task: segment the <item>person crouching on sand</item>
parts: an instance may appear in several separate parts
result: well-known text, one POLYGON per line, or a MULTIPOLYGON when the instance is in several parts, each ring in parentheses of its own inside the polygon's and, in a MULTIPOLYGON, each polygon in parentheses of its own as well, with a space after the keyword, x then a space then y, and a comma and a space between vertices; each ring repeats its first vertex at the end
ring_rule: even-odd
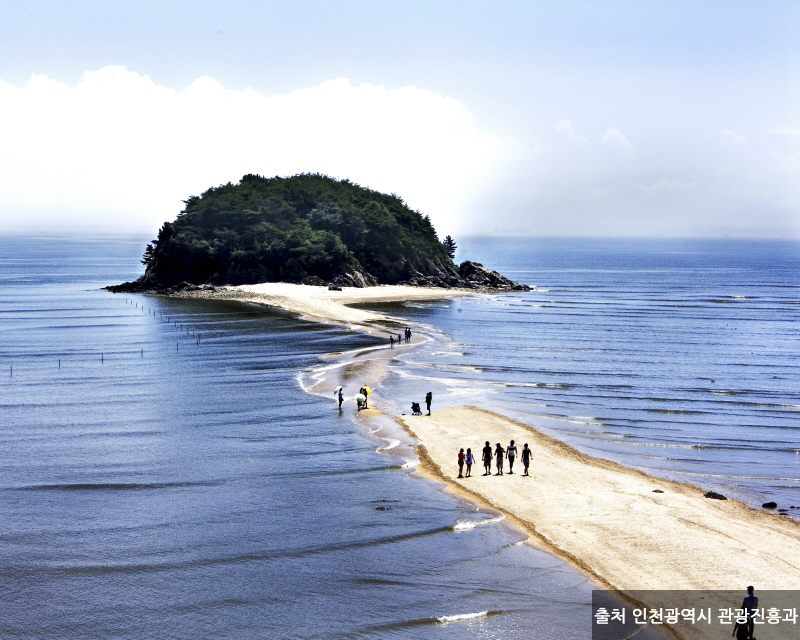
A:
POLYGON ((464 450, 465 449, 461 448, 458 455, 458 463, 459 471, 458 478, 463 478, 463 469, 465 461, 465 455, 464 450))
POLYGON ((509 467, 509 473, 513 475, 513 466, 517 451, 517 447, 515 445, 514 440, 511 440, 509 445, 506 450, 506 454, 508 459, 509 467))
POLYGON ((522 450, 521 454, 522 458, 522 462, 524 466, 524 476, 529 476, 529 468, 531 453, 531 449, 528 448, 528 444, 525 443, 522 450))
POLYGON ((468 448, 465 459, 466 465, 466 473, 465 477, 471 477, 471 468, 475 460, 474 456, 471 451, 471 448, 468 448))
POLYGON ((484 464, 485 472, 483 475, 486 476, 491 475, 491 468, 493 455, 492 453, 492 449, 488 441, 486 441, 485 446, 482 450, 482 459, 484 464))
POLYGON ((500 443, 496 443, 495 455, 496 461, 496 465, 497 473, 494 475, 503 475, 503 462, 505 453, 503 448, 500 443))

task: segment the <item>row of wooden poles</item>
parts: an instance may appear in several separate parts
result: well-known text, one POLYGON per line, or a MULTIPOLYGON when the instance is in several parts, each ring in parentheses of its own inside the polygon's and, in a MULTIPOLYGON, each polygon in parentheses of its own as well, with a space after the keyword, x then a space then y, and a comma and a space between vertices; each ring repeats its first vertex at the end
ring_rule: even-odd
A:
MULTIPOLYGON (((189 336, 195 337, 198 347, 200 343, 200 334, 197 334, 187 326, 186 331, 189 336)), ((176 320, 171 323, 182 332, 183 330, 183 323, 178 323, 176 320)), ((126 299, 125 303, 133 305, 137 308, 139 308, 138 302, 126 299)), ((150 316, 152 311, 152 316, 156 317, 156 312, 148 308, 147 311, 150 316)), ((101 363, 104 363, 104 353, 101 351, 101 363)), ((58 362, 58 368, 61 369, 61 360, 59 357, 58 362)), ((176 341, 176 351, 179 351, 179 342, 176 341)), ((10 375, 13 376, 13 364, 10 368, 10 375)), ((140 350, 140 357, 143 357, 143 347, 140 350)), ((168 325, 170 321, 169 315, 165 321, 168 325)), ((158 314, 163 321, 164 318, 163 314, 158 314)), ((144 305, 140 308, 145 311, 144 305)))

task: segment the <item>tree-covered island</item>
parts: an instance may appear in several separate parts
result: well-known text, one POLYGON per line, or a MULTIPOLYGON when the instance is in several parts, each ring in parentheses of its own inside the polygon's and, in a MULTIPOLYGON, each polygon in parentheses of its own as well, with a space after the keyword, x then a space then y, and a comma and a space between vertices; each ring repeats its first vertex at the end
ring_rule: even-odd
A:
POLYGON ((456 246, 450 235, 441 242, 428 217, 410 209, 398 195, 380 193, 344 180, 337 180, 318 173, 269 178, 248 174, 237 183, 221 185, 184 201, 186 206, 174 222, 163 223, 156 240, 148 244, 142 259, 146 272, 135 281, 107 288, 113 291, 156 291, 164 294, 192 285, 246 284, 281 281, 317 285, 364 287, 381 284, 397 284, 496 290, 529 290, 474 262, 463 262, 458 267, 452 262, 456 246))

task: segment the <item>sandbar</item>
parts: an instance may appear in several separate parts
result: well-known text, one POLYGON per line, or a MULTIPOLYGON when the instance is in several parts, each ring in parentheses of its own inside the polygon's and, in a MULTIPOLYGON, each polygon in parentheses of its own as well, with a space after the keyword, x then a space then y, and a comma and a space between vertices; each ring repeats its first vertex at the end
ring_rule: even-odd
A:
POLYGON ((386 315, 371 311, 353 308, 345 305, 364 303, 423 300, 431 300, 464 295, 474 295, 480 291, 464 289, 427 288, 399 285, 384 285, 363 288, 343 287, 340 291, 330 290, 326 287, 286 283, 262 283, 260 284, 216 287, 212 290, 189 291, 173 294, 177 297, 207 298, 245 301, 288 310, 320 321, 350 324, 372 324, 393 319, 386 315))
MULTIPOLYGON (((758 590, 800 590, 800 524, 792 518, 756 509, 736 499, 718 500, 705 498, 702 487, 663 479, 618 463, 587 455, 533 427, 477 407, 461 406, 435 410, 431 416, 396 416, 397 421, 416 439, 421 472, 446 483, 448 491, 505 514, 510 522, 530 534, 530 543, 565 559, 604 588, 638 593, 633 602, 651 606, 697 606, 689 592, 683 602, 664 603, 655 592, 650 602, 641 599, 641 590, 744 590, 746 585, 754 584, 758 590), (507 445, 512 438, 520 448, 527 442, 533 451, 530 477, 522 477, 522 462, 518 457, 514 475, 484 476, 479 456, 485 441, 507 445), (457 479, 457 451, 470 446, 477 459, 471 478, 457 479)), ((473 290, 383 286, 332 291, 324 287, 277 283, 221 287, 177 294, 181 296, 246 301, 285 309, 319 321, 360 325, 366 330, 380 329, 380 323, 395 324, 403 319, 345 305, 361 303, 435 299, 479 293, 473 290)), ((719 626, 670 629, 673 637, 698 638, 719 637, 719 626)), ((780 635, 788 628, 763 626, 759 638, 795 637, 800 627, 793 628, 791 636, 780 635)), ((710 606, 738 606, 735 602, 706 602, 710 606)), ((325 385, 315 391, 330 392, 325 385)), ((379 414, 376 408, 364 413, 379 414)))
MULTIPOLYGON (((739 590, 744 596, 744 588, 751 584, 762 590, 800 590, 800 524, 792 518, 756 509, 736 499, 719 500, 704 498, 704 488, 659 478, 647 473, 583 453, 529 425, 473 406, 456 406, 433 412, 431 416, 400 416, 398 420, 420 443, 418 450, 423 472, 446 482, 452 492, 502 512, 531 535, 530 543, 561 556, 606 588, 621 590, 739 590), (525 442, 532 450, 531 476, 524 478, 521 461, 518 457, 512 474, 484 476, 480 455, 485 442, 508 444, 513 438, 520 449, 525 442), (471 478, 457 478, 457 451, 470 446, 477 459, 471 478)), ((703 638, 720 627, 714 626, 705 631, 701 627, 679 636, 703 638)), ((778 627, 760 630, 758 637, 772 638, 778 627)), ((729 602, 716 604, 735 607, 738 603, 729 602)), ((661 601, 645 604, 665 606, 661 601)))

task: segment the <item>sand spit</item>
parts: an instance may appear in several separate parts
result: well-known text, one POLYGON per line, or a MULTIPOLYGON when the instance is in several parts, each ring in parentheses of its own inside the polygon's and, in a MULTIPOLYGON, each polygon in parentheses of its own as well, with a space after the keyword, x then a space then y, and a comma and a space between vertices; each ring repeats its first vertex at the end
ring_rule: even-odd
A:
MULTIPOLYGON (((564 558, 607 588, 622 590, 691 590, 731 589, 741 591, 752 583, 759 589, 800 589, 800 524, 790 518, 755 509, 738 500, 718 500, 703 498, 704 490, 696 486, 665 480, 609 461, 589 456, 527 425, 475 407, 461 406, 436 411, 430 416, 402 416, 399 420, 421 443, 417 450, 423 463, 422 470, 447 483, 451 491, 501 511, 530 534, 532 543, 564 558), (484 477, 480 454, 486 440, 506 446, 512 438, 520 448, 527 442, 533 451, 530 477, 523 477, 521 459, 517 458, 513 475, 496 476, 484 477), (471 478, 457 479, 456 455, 460 447, 471 447, 478 459, 471 478)), ((704 632, 702 627, 679 636, 703 638, 720 627, 714 625, 704 632)), ((776 628, 762 629, 758 636, 768 638, 776 628)), ((663 601, 645 604, 668 606, 663 601)), ((713 603, 736 607, 738 603, 713 603)))
POLYGON ((246 301, 280 308, 319 320, 340 323, 366 324, 392 320, 385 315, 365 310, 352 308, 345 305, 361 303, 422 300, 431 300, 464 295, 475 295, 477 291, 460 289, 426 288, 396 285, 385 285, 361 288, 343 287, 341 291, 330 290, 326 287, 283 283, 263 283, 261 284, 218 287, 212 290, 185 291, 173 295, 180 297, 207 298, 246 301))
MULTIPOLYGON (((434 411, 432 416, 404 416, 396 418, 419 443, 420 471, 445 483, 451 492, 499 511, 513 524, 530 533, 530 543, 562 557, 606 588, 619 590, 629 603, 655 607, 737 607, 742 600, 707 597, 701 603, 690 590, 732 589, 743 595, 745 586, 752 584, 759 590, 800 590, 800 524, 792 519, 753 508, 740 501, 704 499, 704 488, 665 480, 619 464, 587 455, 527 425, 477 407, 461 406, 434 411), (531 477, 523 477, 521 459, 517 459, 514 475, 484 477, 479 455, 485 441, 507 445, 512 438, 520 448, 526 441, 533 450, 531 477), (471 478, 458 480, 456 458, 459 447, 471 447, 478 459, 471 478), (671 594, 666 601, 664 590, 683 590, 684 596, 671 594)), ((346 306, 357 303, 436 299, 475 294, 481 291, 391 286, 331 289, 282 282, 180 292, 176 296, 246 301, 281 308, 321 321, 358 325, 367 332, 385 332, 406 320, 346 306)), ((363 384, 364 377, 378 385, 383 366, 370 360, 391 358, 389 348, 373 352, 363 363, 365 351, 350 354, 339 383, 363 384)), ((729 637, 733 626, 680 624, 660 627, 671 636, 688 640, 729 637)), ((756 635, 761 640, 800 637, 800 625, 760 625, 756 635)), ((306 390, 323 395, 331 393, 331 381, 313 376, 306 390)), ((380 397, 376 393, 365 418, 382 416, 380 397)), ((796 601, 760 603, 764 606, 797 606, 796 601)))

